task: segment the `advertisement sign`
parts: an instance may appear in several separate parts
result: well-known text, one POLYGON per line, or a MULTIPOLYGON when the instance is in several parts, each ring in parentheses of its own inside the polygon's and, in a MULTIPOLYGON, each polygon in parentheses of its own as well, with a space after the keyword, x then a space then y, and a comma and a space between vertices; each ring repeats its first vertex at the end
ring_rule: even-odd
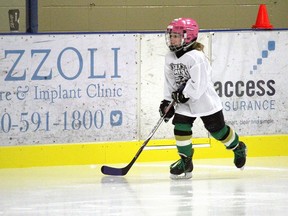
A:
POLYGON ((212 37, 212 55, 213 79, 215 88, 223 103, 223 108, 227 123, 238 131, 239 135, 255 135, 284 134, 288 132, 288 108, 287 95, 288 65, 287 44, 288 36, 287 32, 268 31, 260 32, 223 32, 215 33, 212 37))
POLYGON ((0 50, 0 129, 1 145, 49 144, 54 143, 72 143, 127 140, 137 139, 137 65, 138 57, 135 51, 138 46, 138 36, 127 34, 74 34, 58 35, 25 35, 1 36, 0 41, 1 45, 0 50))
MULTIPOLYGON (((2 146, 41 144, 76 143, 120 141, 132 141, 146 138, 159 118, 158 107, 163 98, 164 58, 168 51, 163 34, 44 34, 42 35, 1 35, 0 40, 0 135, 2 146)), ((226 32, 203 32, 199 34, 198 40, 205 45, 205 53, 211 62, 212 66, 212 76, 215 88, 222 101, 224 114, 226 122, 242 136, 255 135, 288 134, 288 114, 287 93, 288 67, 287 46, 288 36, 287 31, 264 31, 226 32)), ((174 137, 173 126, 170 122, 160 126, 153 139, 170 139, 174 137)), ((197 119, 193 127, 193 137, 209 137, 209 133, 205 129, 201 120, 197 119)))

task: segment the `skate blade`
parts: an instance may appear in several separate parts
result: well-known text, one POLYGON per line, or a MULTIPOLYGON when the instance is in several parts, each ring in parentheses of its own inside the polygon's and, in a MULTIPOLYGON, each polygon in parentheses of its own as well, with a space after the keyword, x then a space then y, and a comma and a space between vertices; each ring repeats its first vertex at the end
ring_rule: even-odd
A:
POLYGON ((192 172, 187 172, 189 173, 184 173, 180 175, 178 175, 170 174, 170 178, 174 180, 187 179, 193 178, 192 177, 192 172))
POLYGON ((239 169, 239 170, 244 171, 245 165, 240 168, 239 169))
MULTIPOLYGON (((242 171, 244 171, 245 166, 246 162, 245 163, 241 168, 238 168, 242 171)), ((247 155, 248 149, 246 145, 245 154, 247 158, 247 155)))

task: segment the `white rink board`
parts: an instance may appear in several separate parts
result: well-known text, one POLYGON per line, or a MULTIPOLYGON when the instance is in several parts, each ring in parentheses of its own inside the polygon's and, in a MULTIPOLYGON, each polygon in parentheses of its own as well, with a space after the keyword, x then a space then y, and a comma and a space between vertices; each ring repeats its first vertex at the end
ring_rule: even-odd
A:
MULTIPOLYGON (((74 34, 28 35, 0 35, 1 46, 0 51, 0 130, 1 146, 65 143, 105 142, 114 141, 128 141, 145 139, 159 119, 158 107, 163 97, 163 77, 164 58, 167 51, 164 34, 137 34, 74 34)), ((287 91, 286 83, 288 79, 287 66, 288 62, 287 47, 288 31, 250 32, 200 32, 199 39, 205 46, 205 52, 208 58, 212 60, 213 71, 213 80, 223 102, 225 119, 241 135, 288 134, 287 91), (233 105, 238 103, 240 108, 233 110, 233 105), (259 104, 261 109, 251 109, 259 104)), ((173 139, 173 126, 170 121, 168 124, 163 123, 155 134, 153 139, 173 139)), ((210 137, 199 119, 195 123, 193 129, 193 137, 210 137)))
MULTIPOLYGON (((163 99, 164 73, 164 59, 166 54, 169 50, 165 42, 165 34, 143 34, 141 37, 141 97, 140 130, 141 139, 146 139, 152 129, 160 117, 158 111, 160 103, 163 99)), ((169 139, 174 138, 173 127, 171 120, 167 124, 163 123, 154 136, 155 139, 169 139)), ((193 137, 198 137, 207 138, 208 134, 202 124, 201 120, 197 119, 194 124, 193 129, 193 137)), ((210 48, 209 44, 210 38, 210 33, 199 33, 198 41, 204 44, 207 57, 209 57, 210 53, 210 48)))
POLYGON ((0 129, 1 145, 14 145, 56 143, 74 143, 123 140, 134 140, 138 138, 137 101, 137 81, 138 57, 136 52, 139 42, 139 36, 130 34, 77 34, 73 35, 67 34, 61 35, 43 35, 29 36, 23 35, 1 36, 0 40, 1 44, 0 55, 0 82, 1 88, 0 129))
POLYGON ((238 131, 240 135, 257 135, 288 134, 288 108, 287 95, 288 65, 287 45, 288 37, 287 31, 261 31, 259 32, 217 32, 212 36, 213 72, 214 85, 223 102, 223 109, 228 123, 238 131))

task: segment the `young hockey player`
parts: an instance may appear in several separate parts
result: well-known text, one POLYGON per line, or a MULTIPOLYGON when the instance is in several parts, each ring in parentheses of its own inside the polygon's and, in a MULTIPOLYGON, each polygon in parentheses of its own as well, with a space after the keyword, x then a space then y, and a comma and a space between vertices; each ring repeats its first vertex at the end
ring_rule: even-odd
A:
POLYGON ((237 168, 243 168, 246 161, 246 155, 247 149, 245 144, 239 140, 237 133, 225 123, 223 114, 221 101, 214 88, 211 79, 211 69, 210 64, 203 51, 204 46, 200 43, 196 41, 198 36, 199 28, 195 20, 188 18, 175 19, 168 25, 166 33, 166 43, 171 52, 166 55, 164 73, 165 78, 164 89, 164 100, 162 100, 159 109, 160 115, 163 116, 168 106, 174 99, 178 104, 170 109, 165 118, 165 123, 174 116, 172 123, 174 126, 174 134, 180 159, 170 166, 170 177, 173 179, 184 178, 188 179, 192 177, 193 164, 192 159, 194 151, 191 140, 193 123, 198 116, 203 122, 205 127, 214 138, 222 142, 228 150, 233 150, 234 154, 234 163, 237 168))

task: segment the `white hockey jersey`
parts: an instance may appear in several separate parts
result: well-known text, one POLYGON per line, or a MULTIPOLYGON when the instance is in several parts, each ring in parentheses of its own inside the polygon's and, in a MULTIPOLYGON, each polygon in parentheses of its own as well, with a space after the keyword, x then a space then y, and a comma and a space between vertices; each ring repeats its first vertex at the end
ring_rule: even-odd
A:
POLYGON ((165 75, 164 92, 164 99, 169 101, 173 101, 171 96, 172 92, 177 90, 180 85, 186 82, 186 85, 183 91, 183 95, 187 98, 191 98, 185 103, 179 103, 176 108, 175 113, 191 117, 198 117, 210 115, 216 113, 222 109, 222 105, 221 101, 214 88, 211 78, 211 67, 209 62, 207 58, 203 52, 197 50, 193 50, 188 52, 183 55, 178 59, 175 54, 176 53, 170 52, 165 56, 165 66, 164 71, 165 75))

